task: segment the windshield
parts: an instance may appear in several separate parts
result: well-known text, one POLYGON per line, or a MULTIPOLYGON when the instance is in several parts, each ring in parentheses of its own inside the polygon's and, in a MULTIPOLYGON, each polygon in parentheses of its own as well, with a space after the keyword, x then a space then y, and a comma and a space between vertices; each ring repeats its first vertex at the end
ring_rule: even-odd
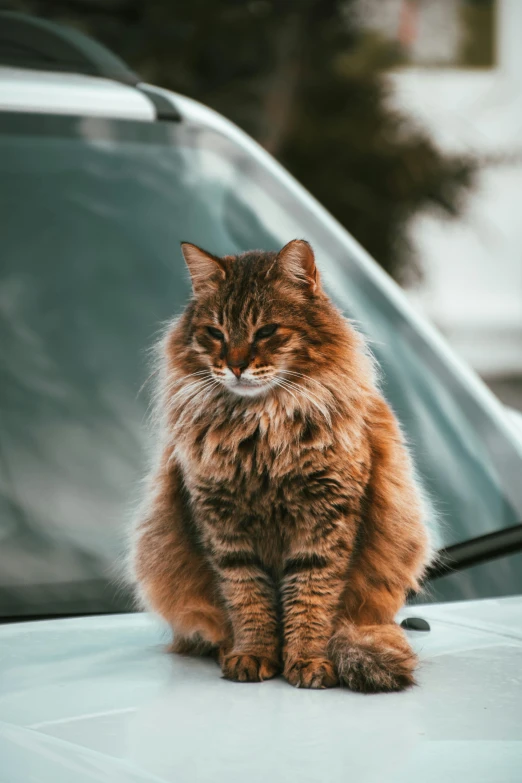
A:
MULTIPOLYGON (((149 374, 147 351, 165 320, 182 310, 190 290, 179 247, 180 240, 194 242, 219 255, 254 248, 276 249, 294 237, 304 237, 313 244, 326 288, 336 302, 367 336, 382 369, 384 391, 401 422, 415 455, 418 471, 437 511, 431 521, 437 544, 450 544, 517 523, 522 519, 521 457, 494 412, 423 336, 368 270, 351 238, 333 225, 300 189, 239 144, 210 129, 194 124, 147 123, 8 114, 2 116, 0 139, 2 250, 0 266, 0 349, 2 380, 0 387, 0 528, 0 615, 113 610, 129 606, 125 593, 112 587, 145 458, 147 391, 139 393, 149 374)), ((438 581, 432 596, 453 598, 521 591, 521 557, 505 560, 501 576, 492 564, 438 581)))

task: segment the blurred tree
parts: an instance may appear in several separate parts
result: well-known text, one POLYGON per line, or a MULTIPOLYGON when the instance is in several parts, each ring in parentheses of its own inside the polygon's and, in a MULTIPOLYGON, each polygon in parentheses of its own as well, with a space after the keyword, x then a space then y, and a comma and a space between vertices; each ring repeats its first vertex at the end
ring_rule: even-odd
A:
POLYGON ((228 116, 266 147, 343 223, 388 272, 403 283, 420 271, 407 233, 412 216, 434 207, 447 216, 458 216, 474 180, 478 164, 470 158, 442 154, 428 134, 409 117, 392 107, 384 67, 400 61, 400 54, 379 38, 358 29, 356 0, 11 0, 12 7, 79 27, 112 49, 149 81, 197 99, 228 116))

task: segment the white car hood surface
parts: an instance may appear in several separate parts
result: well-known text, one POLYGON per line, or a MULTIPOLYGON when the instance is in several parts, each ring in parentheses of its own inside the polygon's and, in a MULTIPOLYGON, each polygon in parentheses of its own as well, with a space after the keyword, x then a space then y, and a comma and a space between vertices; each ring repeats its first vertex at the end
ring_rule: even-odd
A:
POLYGON ((404 617, 421 617, 429 621, 430 632, 407 632, 421 659, 417 688, 398 694, 362 695, 343 690, 311 691, 294 689, 281 678, 258 684, 241 684, 225 681, 213 660, 184 658, 164 652, 168 635, 155 619, 143 614, 120 615, 22 623, 0 627, 0 781, 9 783, 123 783, 127 781, 193 783, 337 782, 414 783, 520 783, 522 779, 522 597, 411 607, 400 613, 404 617))

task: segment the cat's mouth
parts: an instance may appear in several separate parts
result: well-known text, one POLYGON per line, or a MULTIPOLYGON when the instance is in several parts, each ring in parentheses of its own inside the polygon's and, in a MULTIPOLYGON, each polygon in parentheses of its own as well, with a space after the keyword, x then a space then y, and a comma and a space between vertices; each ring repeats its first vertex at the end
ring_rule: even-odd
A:
POLYGON ((215 379, 220 381, 228 390, 239 396, 248 397, 254 397, 266 393, 274 384, 274 377, 265 374, 262 378, 253 377, 247 372, 238 377, 229 370, 225 370, 214 374, 215 379))
POLYGON ((273 385, 272 380, 253 380, 241 377, 233 380, 227 380, 226 385, 229 390, 240 396, 254 397, 264 393, 273 385))

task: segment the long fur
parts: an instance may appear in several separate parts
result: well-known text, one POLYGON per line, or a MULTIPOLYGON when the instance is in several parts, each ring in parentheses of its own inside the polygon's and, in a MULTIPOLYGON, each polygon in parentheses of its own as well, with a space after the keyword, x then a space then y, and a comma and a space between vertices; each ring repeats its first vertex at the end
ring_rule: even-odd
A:
POLYGON ((182 315, 169 328, 161 344, 161 365, 157 395, 158 453, 134 535, 132 565, 142 602, 165 618, 174 631, 174 650, 186 654, 215 654, 226 678, 241 681, 263 680, 282 672, 294 686, 320 688, 342 684, 362 692, 399 690, 413 684, 416 659, 394 617, 409 590, 416 590, 432 554, 425 521, 425 504, 398 423, 378 388, 374 365, 363 339, 323 292, 309 244, 295 240, 278 254, 258 251, 218 259, 191 245, 189 268, 195 279, 195 294, 182 315), (238 396, 221 380, 225 371, 241 362, 258 381, 271 381, 259 396, 238 396), (257 329, 267 324, 278 325, 273 336, 256 341, 257 329), (223 330, 223 341, 214 339, 208 328, 223 330), (219 264, 218 273, 207 275, 212 262, 219 264))

